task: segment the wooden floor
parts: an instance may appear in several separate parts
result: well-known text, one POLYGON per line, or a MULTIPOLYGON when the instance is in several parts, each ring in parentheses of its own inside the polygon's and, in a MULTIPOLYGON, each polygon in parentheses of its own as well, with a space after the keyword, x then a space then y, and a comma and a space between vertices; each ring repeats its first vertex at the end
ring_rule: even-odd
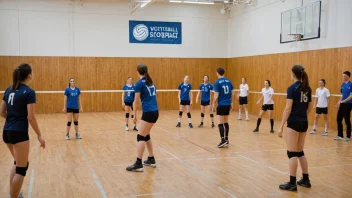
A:
MULTIPOLYGON (((83 140, 65 140, 65 127, 66 123, 64 114, 55 114, 37 115, 42 130, 46 137, 48 147, 44 150, 39 149, 33 131, 30 136, 31 140, 30 165, 23 187, 23 193, 25 197, 41 198, 54 197, 60 198, 81 197, 181 197, 315 197, 352 197, 351 189, 352 183, 352 151, 350 142, 332 140, 337 131, 330 131, 329 137, 321 137, 321 128, 316 135, 307 135, 305 154, 308 159, 310 176, 313 188, 309 189, 299 188, 297 193, 288 192, 279 190, 278 185, 288 180, 288 163, 285 140, 269 133, 269 120, 263 119, 259 134, 251 133, 256 123, 255 116, 251 116, 251 121, 237 121, 236 113, 231 114, 230 127, 230 148, 219 149, 215 146, 219 143, 219 135, 217 127, 211 130, 208 117, 206 117, 205 128, 188 129, 185 116, 182 128, 175 128, 178 111, 162 111, 157 125, 153 128, 151 137, 155 144, 155 154, 158 167, 154 169, 146 166, 144 173, 134 173, 125 171, 125 167, 133 163, 136 156, 136 132, 124 132, 124 112, 106 113, 81 113, 80 124, 83 140)), ((3 142, 0 141, 0 198, 4 197, 8 194, 9 188, 8 184, 9 172, 13 160, 3 142)), ((200 113, 196 110, 193 114, 193 124, 198 126, 200 113)), ((276 127, 280 124, 276 120, 276 127)), ((3 126, 3 118, 0 125, 3 126)))

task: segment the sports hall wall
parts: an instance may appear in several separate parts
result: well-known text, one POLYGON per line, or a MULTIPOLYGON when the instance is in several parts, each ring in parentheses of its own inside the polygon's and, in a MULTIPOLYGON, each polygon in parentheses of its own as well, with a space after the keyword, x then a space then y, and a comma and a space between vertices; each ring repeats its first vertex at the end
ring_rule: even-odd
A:
MULTIPOLYGON (((158 89, 177 89, 178 84, 182 82, 185 74, 190 75, 191 83, 197 88, 202 81, 203 75, 208 74, 213 81, 216 77, 215 70, 218 65, 227 66, 227 17, 219 13, 220 7, 200 6, 192 5, 153 3, 133 15, 129 14, 128 2, 96 0, 85 0, 82 7, 77 0, 71 6, 69 1, 54 0, 40 1, 28 0, 22 1, 0 0, 0 65, 1 69, 0 90, 4 90, 11 82, 11 71, 19 64, 23 62, 30 62, 34 68, 35 79, 31 85, 36 91, 62 91, 67 87, 70 76, 76 78, 77 86, 83 90, 121 90, 128 76, 132 76, 137 80, 136 65, 142 62, 146 63, 158 89), (182 22, 183 34, 182 45, 129 44, 128 20, 142 20, 182 22)), ((121 93, 84 93, 82 97, 83 107, 86 112, 122 110, 121 104, 121 93)), ((37 112, 44 113, 61 112, 63 108, 63 93, 44 94, 38 93, 37 112)), ((158 93, 159 105, 161 109, 178 109, 177 92, 158 93)), ((198 108, 197 104, 192 108, 198 108)))
MULTIPOLYGON (((302 64, 308 73, 311 86, 314 93, 318 85, 319 79, 324 78, 326 81, 326 87, 330 90, 331 94, 340 94, 340 87, 342 83, 342 72, 346 70, 352 71, 352 39, 350 36, 352 33, 352 26, 346 24, 352 24, 352 1, 348 0, 322 0, 322 11, 321 30, 322 38, 294 43, 280 44, 280 12, 288 10, 300 6, 301 0, 286 1, 261 0, 256 8, 251 8, 239 7, 233 10, 231 18, 229 21, 229 54, 230 58, 228 62, 228 73, 238 88, 241 77, 246 77, 251 91, 260 91, 264 85, 264 80, 269 79, 276 93, 286 93, 286 89, 292 82, 290 79, 290 69, 293 64, 302 64)), ((282 113, 285 107, 285 96, 277 95, 273 97, 275 102, 274 119, 281 119, 282 113)), ((334 107, 339 99, 338 97, 331 97, 329 108, 329 119, 332 128, 336 128, 336 120, 337 108, 334 107)), ((260 94, 250 94, 249 99, 249 112, 255 114, 259 113, 261 105, 255 105, 259 98, 260 94)), ((310 115, 310 121, 312 121, 315 110, 310 115)), ((304 4, 312 2, 312 1, 303 0, 304 4)), ((323 120, 319 123, 323 124, 323 120)))

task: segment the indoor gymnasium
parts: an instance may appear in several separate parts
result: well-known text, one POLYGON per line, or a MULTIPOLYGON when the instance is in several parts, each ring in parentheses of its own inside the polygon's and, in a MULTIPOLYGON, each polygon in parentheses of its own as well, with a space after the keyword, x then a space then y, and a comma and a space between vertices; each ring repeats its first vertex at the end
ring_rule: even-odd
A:
POLYGON ((352 99, 352 0, 0 0, 0 126, 2 130, 0 144, 0 198, 22 198, 100 198, 151 197, 173 198, 234 197, 240 198, 275 197, 344 198, 351 197, 352 175, 351 119, 352 99))

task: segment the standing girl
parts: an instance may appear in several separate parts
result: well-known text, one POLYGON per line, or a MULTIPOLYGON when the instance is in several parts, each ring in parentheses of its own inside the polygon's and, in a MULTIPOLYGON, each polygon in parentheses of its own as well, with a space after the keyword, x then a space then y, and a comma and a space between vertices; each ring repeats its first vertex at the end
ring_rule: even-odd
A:
POLYGON ((12 86, 6 89, 0 108, 0 116, 6 119, 3 131, 3 139, 14 159, 14 165, 11 170, 10 175, 10 197, 14 198, 23 197, 20 191, 29 166, 28 157, 30 147, 28 129, 28 123, 31 125, 36 134, 41 147, 45 148, 45 142, 42 136, 36 119, 35 112, 36 95, 34 90, 29 87, 28 85, 33 78, 32 70, 30 64, 20 64, 13 72, 13 82, 12 86))
MULTIPOLYGON (((128 77, 127 82, 127 84, 122 88, 128 93, 122 92, 122 101, 125 101, 121 104, 124 108, 126 113, 125 118, 126 125, 125 130, 128 131, 129 131, 129 126, 128 126, 130 114, 133 109, 133 103, 135 95, 134 89, 135 91, 135 87, 132 83, 132 77, 128 77)), ((136 126, 136 121, 135 119, 133 120, 134 126, 133 130, 135 131, 139 131, 138 130, 136 126)), ((134 117, 133 113, 131 116, 132 120, 134 117)))
POLYGON ((274 109, 274 102, 272 99, 272 97, 274 93, 274 89, 272 87, 271 89, 271 84, 269 80, 265 80, 264 85, 265 87, 262 89, 261 94, 262 92, 262 97, 258 100, 257 104, 259 104, 262 99, 264 98, 262 108, 259 114, 257 122, 257 126, 255 130, 252 132, 259 132, 259 128, 263 114, 264 114, 267 110, 269 115, 271 127, 271 133, 274 133, 274 129, 273 128, 274 124, 274 120, 272 118, 272 112, 274 109))
POLYGON ((328 89, 326 88, 325 87, 325 83, 326 84, 324 79, 321 79, 319 82, 319 88, 316 89, 316 97, 314 101, 314 106, 316 109, 315 119, 314 121, 313 130, 309 133, 312 134, 316 134, 316 128, 320 113, 324 115, 325 125, 325 130, 323 134, 321 135, 326 136, 328 135, 328 128, 329 124, 328 117, 328 109, 330 93, 328 89))
POLYGON ((178 90, 179 90, 178 97, 180 104, 180 108, 178 122, 176 126, 177 127, 181 127, 181 120, 184 109, 186 109, 187 115, 188 116, 189 128, 193 128, 191 121, 190 105, 192 105, 192 100, 193 96, 191 91, 192 87, 190 83, 189 85, 189 76, 185 76, 184 78, 184 82, 179 85, 178 90))
POLYGON ((308 173, 308 165, 307 160, 303 151, 304 147, 306 134, 308 127, 308 120, 307 115, 312 108, 311 99, 311 88, 310 88, 307 74, 304 69, 301 65, 294 65, 291 70, 291 78, 295 81, 287 90, 287 100, 285 109, 283 113, 282 120, 278 133, 279 137, 282 137, 283 127, 287 120, 286 140, 287 146, 287 155, 289 159, 290 181, 280 185, 279 188, 283 190, 297 191, 296 179, 297 166, 299 160, 303 174, 303 178, 297 182, 298 185, 305 187, 310 188, 311 186, 308 173))
POLYGON ((200 86, 200 89, 197 95, 196 99, 196 103, 198 103, 198 99, 200 94, 201 96, 201 122, 199 126, 199 127, 203 127, 204 118, 205 108, 208 107, 208 111, 209 110, 212 123, 211 128, 215 127, 214 122, 214 117, 212 107, 210 104, 211 102, 211 90, 213 90, 213 88, 212 84, 209 83, 209 78, 206 74, 203 78, 203 82, 200 86))
POLYGON ((82 139, 82 138, 78 132, 78 125, 79 111, 83 111, 80 94, 81 94, 80 90, 79 88, 75 86, 75 79, 71 78, 69 82, 69 87, 65 89, 64 96, 64 107, 63 111, 67 116, 66 138, 66 140, 70 140, 70 138, 69 134, 71 126, 72 121, 72 117, 74 119, 74 123, 76 135, 76 139, 82 139))
MULTIPOLYGON (((143 172, 142 158, 146 145, 149 153, 148 159, 144 161, 144 165, 149 166, 155 168, 156 164, 153 152, 153 147, 150 135, 151 130, 153 126, 157 121, 159 116, 157 101, 156 96, 156 88, 150 75, 149 75, 147 66, 145 64, 141 64, 136 68, 141 79, 136 83, 135 90, 135 99, 133 105, 134 113, 136 116, 137 106, 137 102, 140 100, 142 104, 142 108, 143 114, 140 123, 140 129, 137 136, 138 147, 137 158, 136 162, 132 165, 126 168, 127 171, 143 172)), ((136 117, 133 118, 136 120, 136 117)))
POLYGON ((242 120, 242 115, 241 115, 243 107, 244 108, 247 122, 249 120, 248 115, 248 110, 247 106, 248 104, 248 100, 249 88, 247 83, 246 85, 246 78, 242 78, 242 83, 239 87, 240 89, 238 97, 239 101, 239 111, 238 120, 242 120))

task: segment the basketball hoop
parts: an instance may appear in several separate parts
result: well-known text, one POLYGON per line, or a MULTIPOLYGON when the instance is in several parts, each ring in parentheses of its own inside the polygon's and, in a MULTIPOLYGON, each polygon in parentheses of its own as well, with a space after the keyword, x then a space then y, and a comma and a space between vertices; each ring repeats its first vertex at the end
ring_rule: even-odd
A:
POLYGON ((304 36, 301 34, 288 34, 288 38, 289 37, 291 41, 301 41, 301 38, 304 36))

